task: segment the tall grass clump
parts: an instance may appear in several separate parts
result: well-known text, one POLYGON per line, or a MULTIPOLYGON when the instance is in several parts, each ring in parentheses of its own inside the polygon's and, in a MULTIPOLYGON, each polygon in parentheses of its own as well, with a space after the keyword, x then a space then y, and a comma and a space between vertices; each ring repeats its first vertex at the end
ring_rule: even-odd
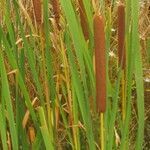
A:
POLYGON ((67 150, 94 150, 98 149, 105 150, 111 150, 115 149, 124 150, 134 149, 138 150, 145 149, 149 149, 146 131, 148 126, 149 118, 149 103, 146 94, 150 91, 146 86, 149 80, 149 74, 145 71, 149 70, 149 46, 150 40, 147 27, 146 32, 142 31, 147 25, 148 19, 147 11, 142 10, 148 7, 147 3, 136 0, 113 1, 85 0, 17 0, 4 0, 0 2, 0 149, 9 150, 25 149, 42 150, 40 149, 53 150, 58 149, 67 150), (140 14, 145 12, 142 18, 140 14))

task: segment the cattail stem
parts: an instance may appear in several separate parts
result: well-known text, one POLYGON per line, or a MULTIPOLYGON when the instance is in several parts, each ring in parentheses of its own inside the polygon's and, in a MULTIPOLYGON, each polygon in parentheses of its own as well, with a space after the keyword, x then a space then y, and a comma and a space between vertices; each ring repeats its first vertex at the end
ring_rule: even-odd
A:
POLYGON ((34 11, 36 22, 38 26, 42 24, 42 13, 41 4, 41 0, 32 0, 33 2, 34 11))
POLYGON ((105 48, 105 38, 104 27, 104 23, 103 19, 101 15, 95 15, 94 18, 94 35, 95 53, 95 62, 96 80, 96 99, 97 107, 99 112, 105 112, 106 108, 106 65, 105 48))
POLYGON ((126 107, 125 94, 125 88, 126 84, 125 79, 125 71, 123 70, 121 84, 121 90, 122 96, 121 94, 122 98, 122 116, 123 122, 125 119, 126 111, 126 107))
POLYGON ((59 26, 60 18, 60 11, 59 0, 51 0, 52 5, 53 9, 54 16, 56 24, 58 29, 60 30, 60 24, 59 26))
POLYGON ((125 51, 125 8, 124 4, 120 3, 118 7, 118 51, 119 63, 119 67, 120 65, 123 70, 124 70, 126 65, 126 61, 124 60, 126 60, 125 51))
POLYGON ((100 115, 100 136, 101 134, 100 138, 101 150, 104 150, 104 114, 102 112, 100 115))
POLYGON ((83 33, 86 41, 89 39, 89 32, 87 18, 84 6, 83 1, 84 0, 79 0, 79 6, 80 20, 83 33))

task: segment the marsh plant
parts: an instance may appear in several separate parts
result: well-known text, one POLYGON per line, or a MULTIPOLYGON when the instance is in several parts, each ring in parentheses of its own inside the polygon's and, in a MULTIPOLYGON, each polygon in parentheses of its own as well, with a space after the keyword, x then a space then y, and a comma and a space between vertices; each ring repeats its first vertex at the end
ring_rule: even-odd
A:
POLYGON ((150 149, 150 144, 148 138, 150 139, 150 105, 149 101, 150 97, 149 88, 150 72, 150 31, 150 5, 149 1, 129 0, 35 0, 1 0, 0 3, 0 149, 7 150, 29 149, 38 150, 44 149, 49 150, 72 150, 113 150, 133 150, 150 149))

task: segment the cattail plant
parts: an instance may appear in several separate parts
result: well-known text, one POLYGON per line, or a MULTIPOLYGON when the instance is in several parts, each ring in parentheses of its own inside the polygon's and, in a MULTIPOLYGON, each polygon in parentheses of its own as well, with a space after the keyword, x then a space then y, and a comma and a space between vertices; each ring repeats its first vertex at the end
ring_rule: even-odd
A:
POLYGON ((84 5, 82 0, 79 0, 79 6, 80 20, 83 33, 86 41, 89 39, 89 32, 87 18, 85 10, 84 5))
POLYGON ((125 68, 126 61, 125 60, 125 56, 126 58, 125 53, 125 8, 124 4, 120 3, 118 7, 118 54, 119 62, 119 66, 122 66, 123 71, 125 68))
POLYGON ((41 25, 42 21, 42 13, 41 4, 41 0, 32 0, 33 2, 34 12, 37 25, 41 25))
POLYGON ((142 30, 148 23, 148 13, 146 10, 141 20, 142 9, 148 10, 144 2, 136 0, 33 0, 17 0, 0 0, 0 103, 0 148, 5 150, 10 149, 17 150, 21 147, 24 149, 45 149, 49 150, 60 149, 87 149, 94 150, 99 149, 104 150, 119 149, 123 150, 128 149, 138 149, 136 150, 148 149, 149 139, 143 134, 148 124, 149 108, 148 103, 143 104, 149 100, 149 87, 143 86, 149 82, 149 75, 144 71, 149 70, 149 62, 145 61, 146 57, 142 52, 142 48, 147 48, 147 54, 150 59, 150 39, 146 33, 142 30), (117 59, 113 52, 116 47, 116 35, 117 37, 117 59), (147 38, 147 45, 141 45, 141 39, 145 44, 147 38), (117 32, 112 31, 115 25, 117 32), (113 23, 116 17, 118 22, 113 23), (116 67, 116 60, 119 65, 116 67), (33 8, 29 8, 31 3, 33 8), (132 86, 134 80, 135 86, 132 86), (49 17, 53 17, 52 21, 49 17), (106 50, 110 50, 108 54, 106 50), (97 110, 94 109, 97 105, 97 110), (139 28, 141 29, 139 34, 139 28))
POLYGON ((121 90, 122 107, 122 118, 124 121, 125 117, 126 111, 125 113, 126 108, 125 93, 125 72, 126 62, 125 47, 125 8, 124 4, 120 2, 118 6, 118 51, 119 67, 121 67, 123 73, 122 75, 121 90))
POLYGON ((60 11, 59 0, 51 0, 53 10, 54 16, 55 21, 58 29, 60 30, 60 24, 59 26, 60 17, 60 11))
POLYGON ((96 79, 96 101, 98 109, 98 111, 103 112, 105 112, 106 108, 106 65, 105 48, 105 40, 104 25, 104 21, 102 16, 97 14, 94 17, 94 34, 95 52, 95 61, 96 79))

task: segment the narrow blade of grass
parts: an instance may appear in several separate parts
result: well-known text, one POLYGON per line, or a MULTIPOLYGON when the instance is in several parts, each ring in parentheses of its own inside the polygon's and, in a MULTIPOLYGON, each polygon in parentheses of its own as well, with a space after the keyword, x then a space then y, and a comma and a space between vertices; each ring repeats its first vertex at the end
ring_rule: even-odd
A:
POLYGON ((139 11, 139 1, 137 0, 132 0, 132 26, 132 49, 135 49, 135 56, 134 54, 135 60, 135 77, 136 85, 137 99, 138 117, 138 129, 136 143, 136 148, 137 150, 141 150, 142 148, 144 136, 144 88, 143 77, 142 60, 141 52, 140 47, 139 35, 138 31, 138 27, 139 11))
POLYGON ((3 149, 6 150, 8 149, 7 143, 6 130, 6 123, 4 117, 6 116, 2 116, 5 114, 2 112, 2 108, 0 104, 0 131, 2 143, 3 149))
POLYGON ((41 131, 45 144, 46 149, 49 150, 49 149, 53 150, 54 148, 53 141, 52 140, 53 138, 50 134, 46 121, 43 108, 41 107, 39 107, 38 110, 39 115, 40 119, 41 127, 40 126, 41 131))
POLYGON ((18 140, 16 127, 14 118, 14 114, 13 111, 11 98, 10 93, 8 81, 5 67, 3 59, 2 51, 0 51, 0 64, 1 72, 2 88, 3 98, 5 99, 6 107, 8 114, 8 119, 10 131, 12 140, 12 144, 13 148, 14 149, 18 150, 18 140))

